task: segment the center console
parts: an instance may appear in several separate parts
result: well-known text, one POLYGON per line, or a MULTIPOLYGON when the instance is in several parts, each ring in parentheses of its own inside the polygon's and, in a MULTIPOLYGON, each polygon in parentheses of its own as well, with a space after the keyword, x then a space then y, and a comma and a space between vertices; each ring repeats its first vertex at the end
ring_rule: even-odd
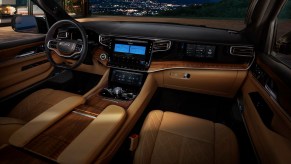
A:
POLYGON ((152 53, 152 49, 153 41, 146 39, 142 39, 119 37, 110 37, 109 50, 110 53, 108 59, 108 66, 112 68, 110 72, 109 82, 108 86, 102 90, 100 94, 106 97, 116 99, 129 100, 134 99, 137 95, 139 91, 142 86, 147 75, 147 71, 150 65, 152 53))

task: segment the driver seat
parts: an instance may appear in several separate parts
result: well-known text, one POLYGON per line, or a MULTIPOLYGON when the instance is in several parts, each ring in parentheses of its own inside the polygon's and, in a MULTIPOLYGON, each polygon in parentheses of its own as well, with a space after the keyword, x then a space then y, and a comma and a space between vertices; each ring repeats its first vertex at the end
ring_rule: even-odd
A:
POLYGON ((28 96, 24 99, 17 105, 11 111, 7 116, 8 117, 0 117, 0 146, 4 144, 8 144, 9 139, 12 134, 28 122, 40 114, 61 101, 69 97, 74 96, 81 96, 79 95, 63 91, 50 89, 42 89, 35 92, 28 96))

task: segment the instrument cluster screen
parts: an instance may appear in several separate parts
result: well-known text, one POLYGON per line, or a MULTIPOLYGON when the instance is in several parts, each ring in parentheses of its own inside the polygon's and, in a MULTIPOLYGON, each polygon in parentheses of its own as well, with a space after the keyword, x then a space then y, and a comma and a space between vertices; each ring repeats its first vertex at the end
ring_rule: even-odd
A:
POLYGON ((131 45, 127 44, 115 44, 114 48, 114 52, 124 53, 128 54, 141 55, 146 55, 146 47, 144 46, 131 45))

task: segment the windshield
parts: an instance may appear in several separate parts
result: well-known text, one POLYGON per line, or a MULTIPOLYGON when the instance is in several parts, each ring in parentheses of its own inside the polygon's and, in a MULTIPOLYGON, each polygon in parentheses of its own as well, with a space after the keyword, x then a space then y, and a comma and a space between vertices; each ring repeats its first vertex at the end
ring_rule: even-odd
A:
POLYGON ((199 25, 217 28, 222 28, 236 30, 241 30, 245 27, 244 20, 249 2, 249 0, 89 0, 88 4, 78 0, 57 0, 60 5, 66 10, 69 15, 76 17, 90 16, 91 20, 93 17, 97 20, 112 21, 131 21, 154 22, 161 22, 185 24, 195 25, 199 25))

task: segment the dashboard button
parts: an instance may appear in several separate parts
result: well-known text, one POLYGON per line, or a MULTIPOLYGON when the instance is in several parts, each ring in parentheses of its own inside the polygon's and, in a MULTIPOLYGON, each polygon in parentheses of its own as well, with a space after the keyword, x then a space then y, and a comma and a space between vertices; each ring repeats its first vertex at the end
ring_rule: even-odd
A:
POLYGON ((200 58, 204 58, 205 56, 205 52, 206 46, 202 45, 197 45, 195 51, 195 57, 200 58))
POLYGON ((208 58, 213 58, 215 55, 215 48, 217 47, 213 46, 206 46, 206 51, 205 55, 206 53, 205 57, 208 58))

